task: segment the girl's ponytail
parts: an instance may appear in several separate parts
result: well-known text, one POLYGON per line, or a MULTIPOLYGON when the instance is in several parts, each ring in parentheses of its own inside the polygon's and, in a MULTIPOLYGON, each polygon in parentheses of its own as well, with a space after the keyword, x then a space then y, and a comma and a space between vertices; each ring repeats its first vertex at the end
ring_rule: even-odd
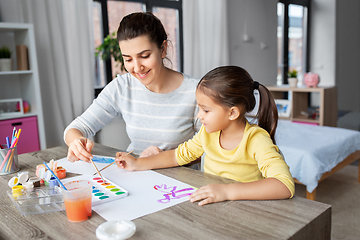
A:
POLYGON ((274 144, 276 144, 275 139, 275 134, 277 126, 278 120, 278 113, 276 104, 271 94, 267 88, 263 85, 256 82, 254 82, 254 89, 256 86, 256 84, 258 84, 258 88, 260 99, 259 108, 256 117, 258 121, 258 125, 267 131, 270 135, 271 139, 272 139, 274 144))

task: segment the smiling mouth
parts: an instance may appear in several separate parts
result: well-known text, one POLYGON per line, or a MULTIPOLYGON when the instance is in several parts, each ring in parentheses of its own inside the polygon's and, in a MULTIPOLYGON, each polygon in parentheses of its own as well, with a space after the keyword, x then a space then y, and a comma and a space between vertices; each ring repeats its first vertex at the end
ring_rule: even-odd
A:
POLYGON ((139 78, 145 78, 148 74, 150 71, 151 70, 148 71, 144 73, 136 73, 139 78))

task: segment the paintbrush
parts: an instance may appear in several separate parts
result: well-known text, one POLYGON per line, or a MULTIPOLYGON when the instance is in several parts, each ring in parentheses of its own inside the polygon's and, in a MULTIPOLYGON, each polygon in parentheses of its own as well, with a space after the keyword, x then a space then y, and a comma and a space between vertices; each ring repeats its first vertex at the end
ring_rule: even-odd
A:
MULTIPOLYGON (((101 178, 104 183, 105 183, 105 181, 99 171, 95 164, 90 157, 90 160, 97 172, 101 178)), ((81 144, 84 149, 85 149, 85 147, 81 141, 82 140, 78 139, 79 143, 81 144)))
MULTIPOLYGON (((109 164, 100 170, 98 171, 100 172, 105 169, 112 165, 112 164, 116 162, 114 160, 113 162, 109 164)), ((132 153, 133 151, 133 150, 129 152, 124 156, 126 156, 132 153)), ((92 175, 96 175, 98 173, 96 172, 92 175)))

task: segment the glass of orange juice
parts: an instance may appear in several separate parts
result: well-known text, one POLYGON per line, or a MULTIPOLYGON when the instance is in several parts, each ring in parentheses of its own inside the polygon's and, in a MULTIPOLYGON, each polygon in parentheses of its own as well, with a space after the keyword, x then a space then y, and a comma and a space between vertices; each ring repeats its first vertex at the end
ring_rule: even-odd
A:
POLYGON ((62 189, 63 200, 64 200, 67 217, 70 222, 81 222, 87 220, 91 217, 92 213, 92 182, 85 180, 78 180, 76 181, 72 181, 64 184, 67 190, 62 189))

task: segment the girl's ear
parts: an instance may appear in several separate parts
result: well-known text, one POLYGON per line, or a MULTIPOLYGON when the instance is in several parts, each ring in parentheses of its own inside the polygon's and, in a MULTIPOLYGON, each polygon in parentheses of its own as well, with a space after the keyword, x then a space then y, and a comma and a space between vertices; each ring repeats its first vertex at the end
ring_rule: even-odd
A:
POLYGON ((235 107, 231 107, 229 111, 230 117, 229 115, 229 120, 233 120, 237 119, 240 115, 240 111, 239 108, 234 106, 235 107))
POLYGON ((161 52, 161 57, 164 58, 166 57, 167 49, 167 44, 168 44, 166 40, 164 40, 162 45, 161 46, 161 50, 160 48, 161 52))

